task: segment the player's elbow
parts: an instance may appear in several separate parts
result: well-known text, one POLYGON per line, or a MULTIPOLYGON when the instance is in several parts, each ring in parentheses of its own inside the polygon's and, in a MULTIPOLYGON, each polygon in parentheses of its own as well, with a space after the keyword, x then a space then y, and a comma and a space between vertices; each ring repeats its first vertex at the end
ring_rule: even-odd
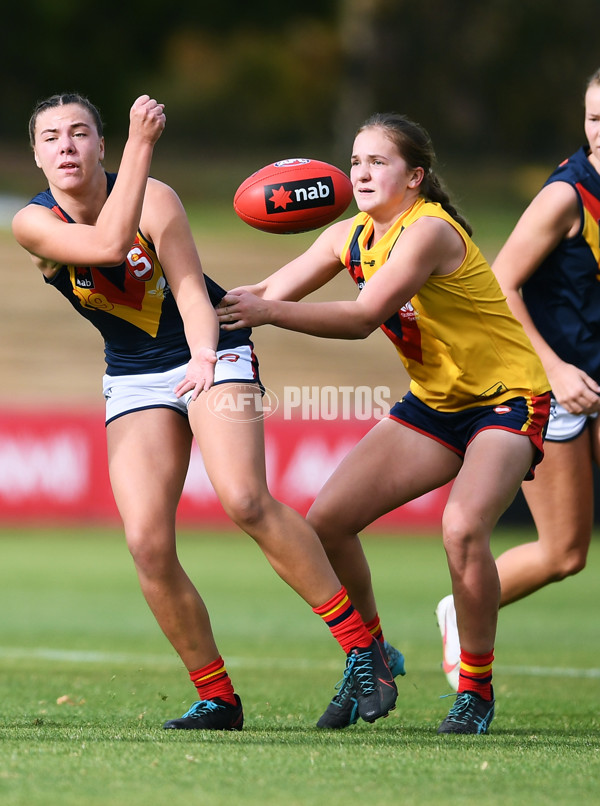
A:
POLYGON ((109 267, 114 266, 118 266, 124 263, 131 249, 132 243, 131 238, 120 243, 114 241, 108 244, 101 246, 98 260, 96 261, 97 265, 109 267))
POLYGON ((356 318, 353 324, 353 338, 358 339, 365 339, 379 326, 378 322, 370 317, 366 316, 362 316, 356 318))
POLYGON ((352 322, 353 338, 358 339, 365 339, 380 326, 383 320, 384 313, 379 305, 370 304, 366 299, 362 299, 359 297, 353 304, 352 310, 349 311, 352 322))

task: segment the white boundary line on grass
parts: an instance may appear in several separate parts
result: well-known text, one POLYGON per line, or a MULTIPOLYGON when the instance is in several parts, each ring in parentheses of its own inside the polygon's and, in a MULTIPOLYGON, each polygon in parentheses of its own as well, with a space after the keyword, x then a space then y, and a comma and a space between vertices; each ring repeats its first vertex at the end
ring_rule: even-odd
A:
POLYGON ((494 672, 502 674, 516 675, 520 674, 530 676, 539 676, 595 679, 600 678, 600 669, 593 668, 589 669, 541 667, 542 666, 505 666, 498 664, 494 666, 494 672))
MULTIPOLYGON (((115 664, 134 664, 141 666, 181 665, 179 659, 174 655, 101 652, 101 651, 65 650, 39 647, 34 649, 12 647, 0 647, 0 659, 15 660, 36 659, 59 662, 115 664)), ((286 658, 269 658, 261 656, 254 658, 228 657, 227 662, 228 667, 293 669, 298 668, 314 668, 339 670, 341 664, 330 661, 319 662, 304 658, 300 659, 286 658)), ((497 674, 590 679, 600 679, 600 668, 580 669, 576 668, 533 666, 506 666, 498 664, 493 668, 497 674)), ((412 667, 419 671, 425 671, 424 667, 412 667)))
MULTIPOLYGON (((37 659, 52 662, 118 664, 133 664, 139 667, 150 666, 181 666, 181 662, 176 655, 158 654, 128 653, 76 650, 65 650, 39 647, 35 648, 0 647, 0 660, 18 660, 37 659)), ((341 664, 330 661, 315 662, 305 658, 295 659, 291 658, 243 657, 227 657, 227 667, 240 667, 260 669, 269 668, 289 669, 298 668, 304 668, 339 669, 341 664)))
POLYGON ((101 663, 106 664, 110 663, 125 664, 136 663, 140 665, 169 665, 177 660, 176 656, 140 654, 78 650, 66 650, 47 648, 33 648, 0 647, 0 659, 15 660, 38 659, 47 661, 81 663, 101 663))

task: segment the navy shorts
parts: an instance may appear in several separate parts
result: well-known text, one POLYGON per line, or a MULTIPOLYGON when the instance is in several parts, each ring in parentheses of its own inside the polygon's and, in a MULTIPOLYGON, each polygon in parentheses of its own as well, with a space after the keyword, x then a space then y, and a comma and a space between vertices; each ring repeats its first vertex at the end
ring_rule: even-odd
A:
POLYGON ((469 407, 458 412, 440 412, 426 405, 409 391, 402 400, 394 404, 390 411, 390 418, 400 422, 408 427, 437 441, 463 458, 469 444, 477 434, 486 429, 499 429, 527 436, 535 447, 535 459, 525 479, 533 478, 535 467, 543 458, 543 439, 548 420, 550 405, 550 393, 528 398, 523 396, 512 398, 500 404, 469 407))

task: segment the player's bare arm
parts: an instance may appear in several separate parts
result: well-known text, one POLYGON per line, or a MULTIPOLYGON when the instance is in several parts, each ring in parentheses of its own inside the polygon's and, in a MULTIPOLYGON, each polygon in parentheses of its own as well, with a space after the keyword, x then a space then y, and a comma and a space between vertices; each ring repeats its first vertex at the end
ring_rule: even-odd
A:
POLYGON ((219 305, 217 311, 222 321, 223 310, 230 303, 234 301, 231 295, 238 295, 243 292, 251 293, 260 298, 297 301, 324 286, 344 268, 340 259, 341 249, 347 237, 351 224, 351 219, 337 222, 326 229, 305 252, 257 284, 237 287, 228 292, 219 305))
POLYGON ((366 337, 384 322, 414 295, 432 273, 448 273, 459 266, 463 256, 464 246, 459 235, 457 241, 453 238, 454 229, 438 219, 425 219, 404 232, 390 258, 369 281, 354 301, 303 303, 257 298, 250 294, 231 295, 230 301, 220 314, 221 326, 227 329, 264 324, 272 324, 287 329, 322 337, 352 339, 361 339, 366 337), (448 242, 454 251, 454 258, 448 261, 445 256, 448 251, 448 242))
POLYGON ((207 390, 213 383, 216 358, 215 350, 218 340, 218 325, 215 313, 207 292, 200 260, 185 211, 177 195, 168 185, 150 178, 142 212, 141 229, 153 243, 182 317, 191 356, 185 379, 175 391, 179 395, 192 390, 194 399, 200 392, 207 390))
POLYGON ((574 237, 580 226, 580 211, 576 193, 571 186, 563 182, 555 182, 542 189, 523 214, 492 266, 513 313, 521 322, 531 342, 542 361, 556 400, 568 411, 575 414, 590 413, 600 410, 600 386, 581 369, 562 360, 548 344, 538 331, 523 301, 520 291, 526 280, 536 271, 543 260, 565 238, 574 237))
MULTIPOLYGON (((164 107, 148 96, 140 96, 130 110, 130 131, 112 193, 106 199, 106 181, 101 161, 104 154, 103 141, 91 127, 74 128, 74 123, 64 119, 48 120, 48 129, 36 134, 35 157, 38 165, 49 178, 50 187, 57 201, 76 221, 68 224, 48 209, 32 204, 21 209, 13 218, 13 232, 17 241, 31 254, 45 262, 35 261, 47 276, 52 273, 52 264, 58 266, 67 264, 105 266, 118 265, 124 260, 138 227, 154 145, 165 127, 164 107), (64 185, 65 168, 69 174, 69 185, 64 185)), ((77 116, 81 116, 81 109, 74 105, 77 116)))

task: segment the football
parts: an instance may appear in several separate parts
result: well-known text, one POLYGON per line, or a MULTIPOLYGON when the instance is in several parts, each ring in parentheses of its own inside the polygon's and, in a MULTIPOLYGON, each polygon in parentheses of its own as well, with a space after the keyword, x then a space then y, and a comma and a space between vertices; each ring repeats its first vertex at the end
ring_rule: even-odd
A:
POLYGON ((303 232, 316 229, 332 222, 346 210, 353 197, 352 185, 348 176, 335 166, 322 161, 305 158, 293 158, 272 163, 256 171, 243 182, 236 191, 233 204, 235 212, 245 223, 264 232, 286 234, 303 232))

